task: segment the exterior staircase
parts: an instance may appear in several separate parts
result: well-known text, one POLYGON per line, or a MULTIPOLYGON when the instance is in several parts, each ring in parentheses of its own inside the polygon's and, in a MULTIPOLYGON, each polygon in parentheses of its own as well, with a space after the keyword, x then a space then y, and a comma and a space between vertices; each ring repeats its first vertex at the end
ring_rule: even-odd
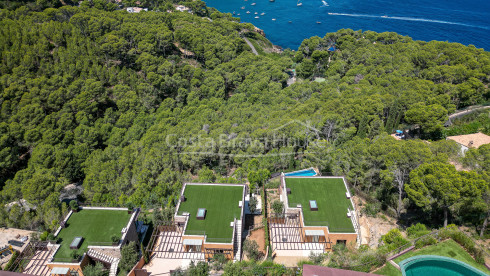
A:
POLYGON ((107 256, 107 255, 103 253, 93 249, 89 249, 87 253, 88 256, 96 261, 99 261, 106 264, 110 264, 110 267, 109 276, 116 276, 117 274, 117 270, 120 259, 115 257, 107 256))
POLYGON ((235 225, 235 229, 234 246, 233 245, 234 251, 234 256, 235 261, 240 261, 241 259, 241 255, 242 235, 242 221, 240 220, 236 220, 234 224, 235 225))
POLYGON ((118 265, 120 260, 116 258, 117 259, 113 262, 112 262, 109 273, 109 276, 116 276, 117 274, 118 265))
POLYGON ((352 221, 354 227, 356 231, 358 237, 357 238, 357 247, 358 249, 361 245, 362 241, 361 231, 361 227, 360 227, 357 214, 355 210, 350 210, 348 207, 348 212, 350 213, 350 217, 352 221))

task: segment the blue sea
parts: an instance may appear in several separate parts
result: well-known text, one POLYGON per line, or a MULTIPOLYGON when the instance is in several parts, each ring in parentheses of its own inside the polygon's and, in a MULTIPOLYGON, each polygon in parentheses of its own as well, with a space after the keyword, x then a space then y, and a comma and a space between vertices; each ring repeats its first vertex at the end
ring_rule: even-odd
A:
POLYGON ((416 40, 430 41, 434 40, 456 42, 466 45, 472 44, 479 48, 490 49, 490 0, 402 0, 398 1, 376 0, 278 0, 274 2, 267 0, 205 0, 207 6, 216 8, 222 12, 235 13, 235 17, 240 17, 242 22, 249 22, 264 30, 267 38, 273 43, 284 48, 297 49, 303 40, 315 35, 322 37, 329 32, 334 32, 343 28, 367 30, 379 32, 392 31, 400 34, 409 36, 416 40))

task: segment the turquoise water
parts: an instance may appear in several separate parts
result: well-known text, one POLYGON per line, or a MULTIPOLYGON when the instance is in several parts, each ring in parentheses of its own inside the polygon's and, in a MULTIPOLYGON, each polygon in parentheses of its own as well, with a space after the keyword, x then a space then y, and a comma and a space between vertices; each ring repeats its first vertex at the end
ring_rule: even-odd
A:
POLYGON ((308 170, 294 171, 296 172, 285 173, 285 176, 315 176, 317 173, 312 169, 306 169, 308 170))
POLYGON ((334 32, 343 28, 370 30, 378 32, 393 31, 403 35, 408 35, 417 40, 429 41, 434 40, 457 42, 467 45, 472 44, 480 48, 490 49, 490 0, 467 0, 463 1, 455 0, 407 0, 399 1, 377 0, 299 0, 276 0, 272 3, 268 0, 205 0, 208 6, 214 7, 223 12, 235 13, 235 17, 241 18, 242 22, 250 22, 264 30, 268 39, 273 43, 285 48, 297 49, 304 39, 316 35, 322 37, 329 32, 334 32), (301 7, 296 5, 302 3, 301 7))
POLYGON ((403 260, 400 264, 403 276, 481 276, 488 275, 464 263, 454 259, 444 257, 428 255, 422 255, 403 260))

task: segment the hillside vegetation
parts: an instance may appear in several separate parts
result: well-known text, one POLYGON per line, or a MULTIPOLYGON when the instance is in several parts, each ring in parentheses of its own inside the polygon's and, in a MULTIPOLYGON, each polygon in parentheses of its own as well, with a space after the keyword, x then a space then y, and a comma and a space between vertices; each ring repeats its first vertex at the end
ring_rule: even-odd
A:
POLYGON ((297 51, 286 50, 281 54, 253 54, 241 36, 253 31, 253 26, 211 9, 200 7, 195 14, 155 11, 130 14, 123 10, 105 11, 83 5, 79 7, 66 6, 41 10, 29 6, 0 10, 0 201, 3 205, 23 198, 38 209, 26 212, 17 205, 0 209, 0 224, 34 229, 39 226, 54 228, 61 216, 60 191, 68 184, 75 183, 83 186, 82 201, 100 205, 123 205, 129 202, 148 208, 174 204, 183 181, 243 182, 246 177, 253 183, 262 184, 268 173, 308 166, 317 166, 325 173, 345 175, 354 186, 380 201, 383 208, 391 210, 398 216, 408 207, 426 212, 429 218, 442 222, 441 211, 456 219, 481 225, 488 208, 483 196, 488 189, 488 173, 479 165, 486 151, 474 152, 474 159, 468 161, 473 171, 458 172, 446 167, 450 158, 457 158, 458 148, 449 142, 398 141, 386 135, 399 127, 417 126, 419 137, 436 140, 443 137, 442 125, 450 113, 459 108, 489 101, 490 53, 472 46, 442 42, 423 42, 393 33, 381 33, 344 30, 305 40, 297 51), (433 170, 448 169, 448 175, 457 179, 450 201, 439 204, 421 201, 425 197, 438 197, 437 190, 428 195, 423 187, 433 170), (300 80, 287 87, 288 70, 296 68, 300 80), (410 181, 409 173, 425 164, 413 174, 416 180, 407 196, 403 186, 410 181), (282 141, 271 143, 279 134, 304 142, 292 144, 282 141), (472 216, 468 218, 468 213, 454 211, 470 207, 472 216), (310 81, 321 76, 327 80, 321 83, 310 81), (335 52, 326 50, 335 45, 335 52))

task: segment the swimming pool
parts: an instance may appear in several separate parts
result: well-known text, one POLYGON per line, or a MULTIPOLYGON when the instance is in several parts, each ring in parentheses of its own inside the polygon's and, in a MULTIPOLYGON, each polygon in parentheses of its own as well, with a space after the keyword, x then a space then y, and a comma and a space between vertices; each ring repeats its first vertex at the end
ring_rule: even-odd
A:
POLYGON ((310 169, 306 169, 292 172, 289 173, 285 173, 285 176, 316 176, 317 174, 313 168, 308 168, 310 169))
POLYGON ((458 276, 462 275, 467 276, 485 276, 487 274, 463 262, 450 258, 440 256, 428 255, 420 255, 401 261, 399 265, 403 276, 434 276, 438 275, 449 276, 458 276))

